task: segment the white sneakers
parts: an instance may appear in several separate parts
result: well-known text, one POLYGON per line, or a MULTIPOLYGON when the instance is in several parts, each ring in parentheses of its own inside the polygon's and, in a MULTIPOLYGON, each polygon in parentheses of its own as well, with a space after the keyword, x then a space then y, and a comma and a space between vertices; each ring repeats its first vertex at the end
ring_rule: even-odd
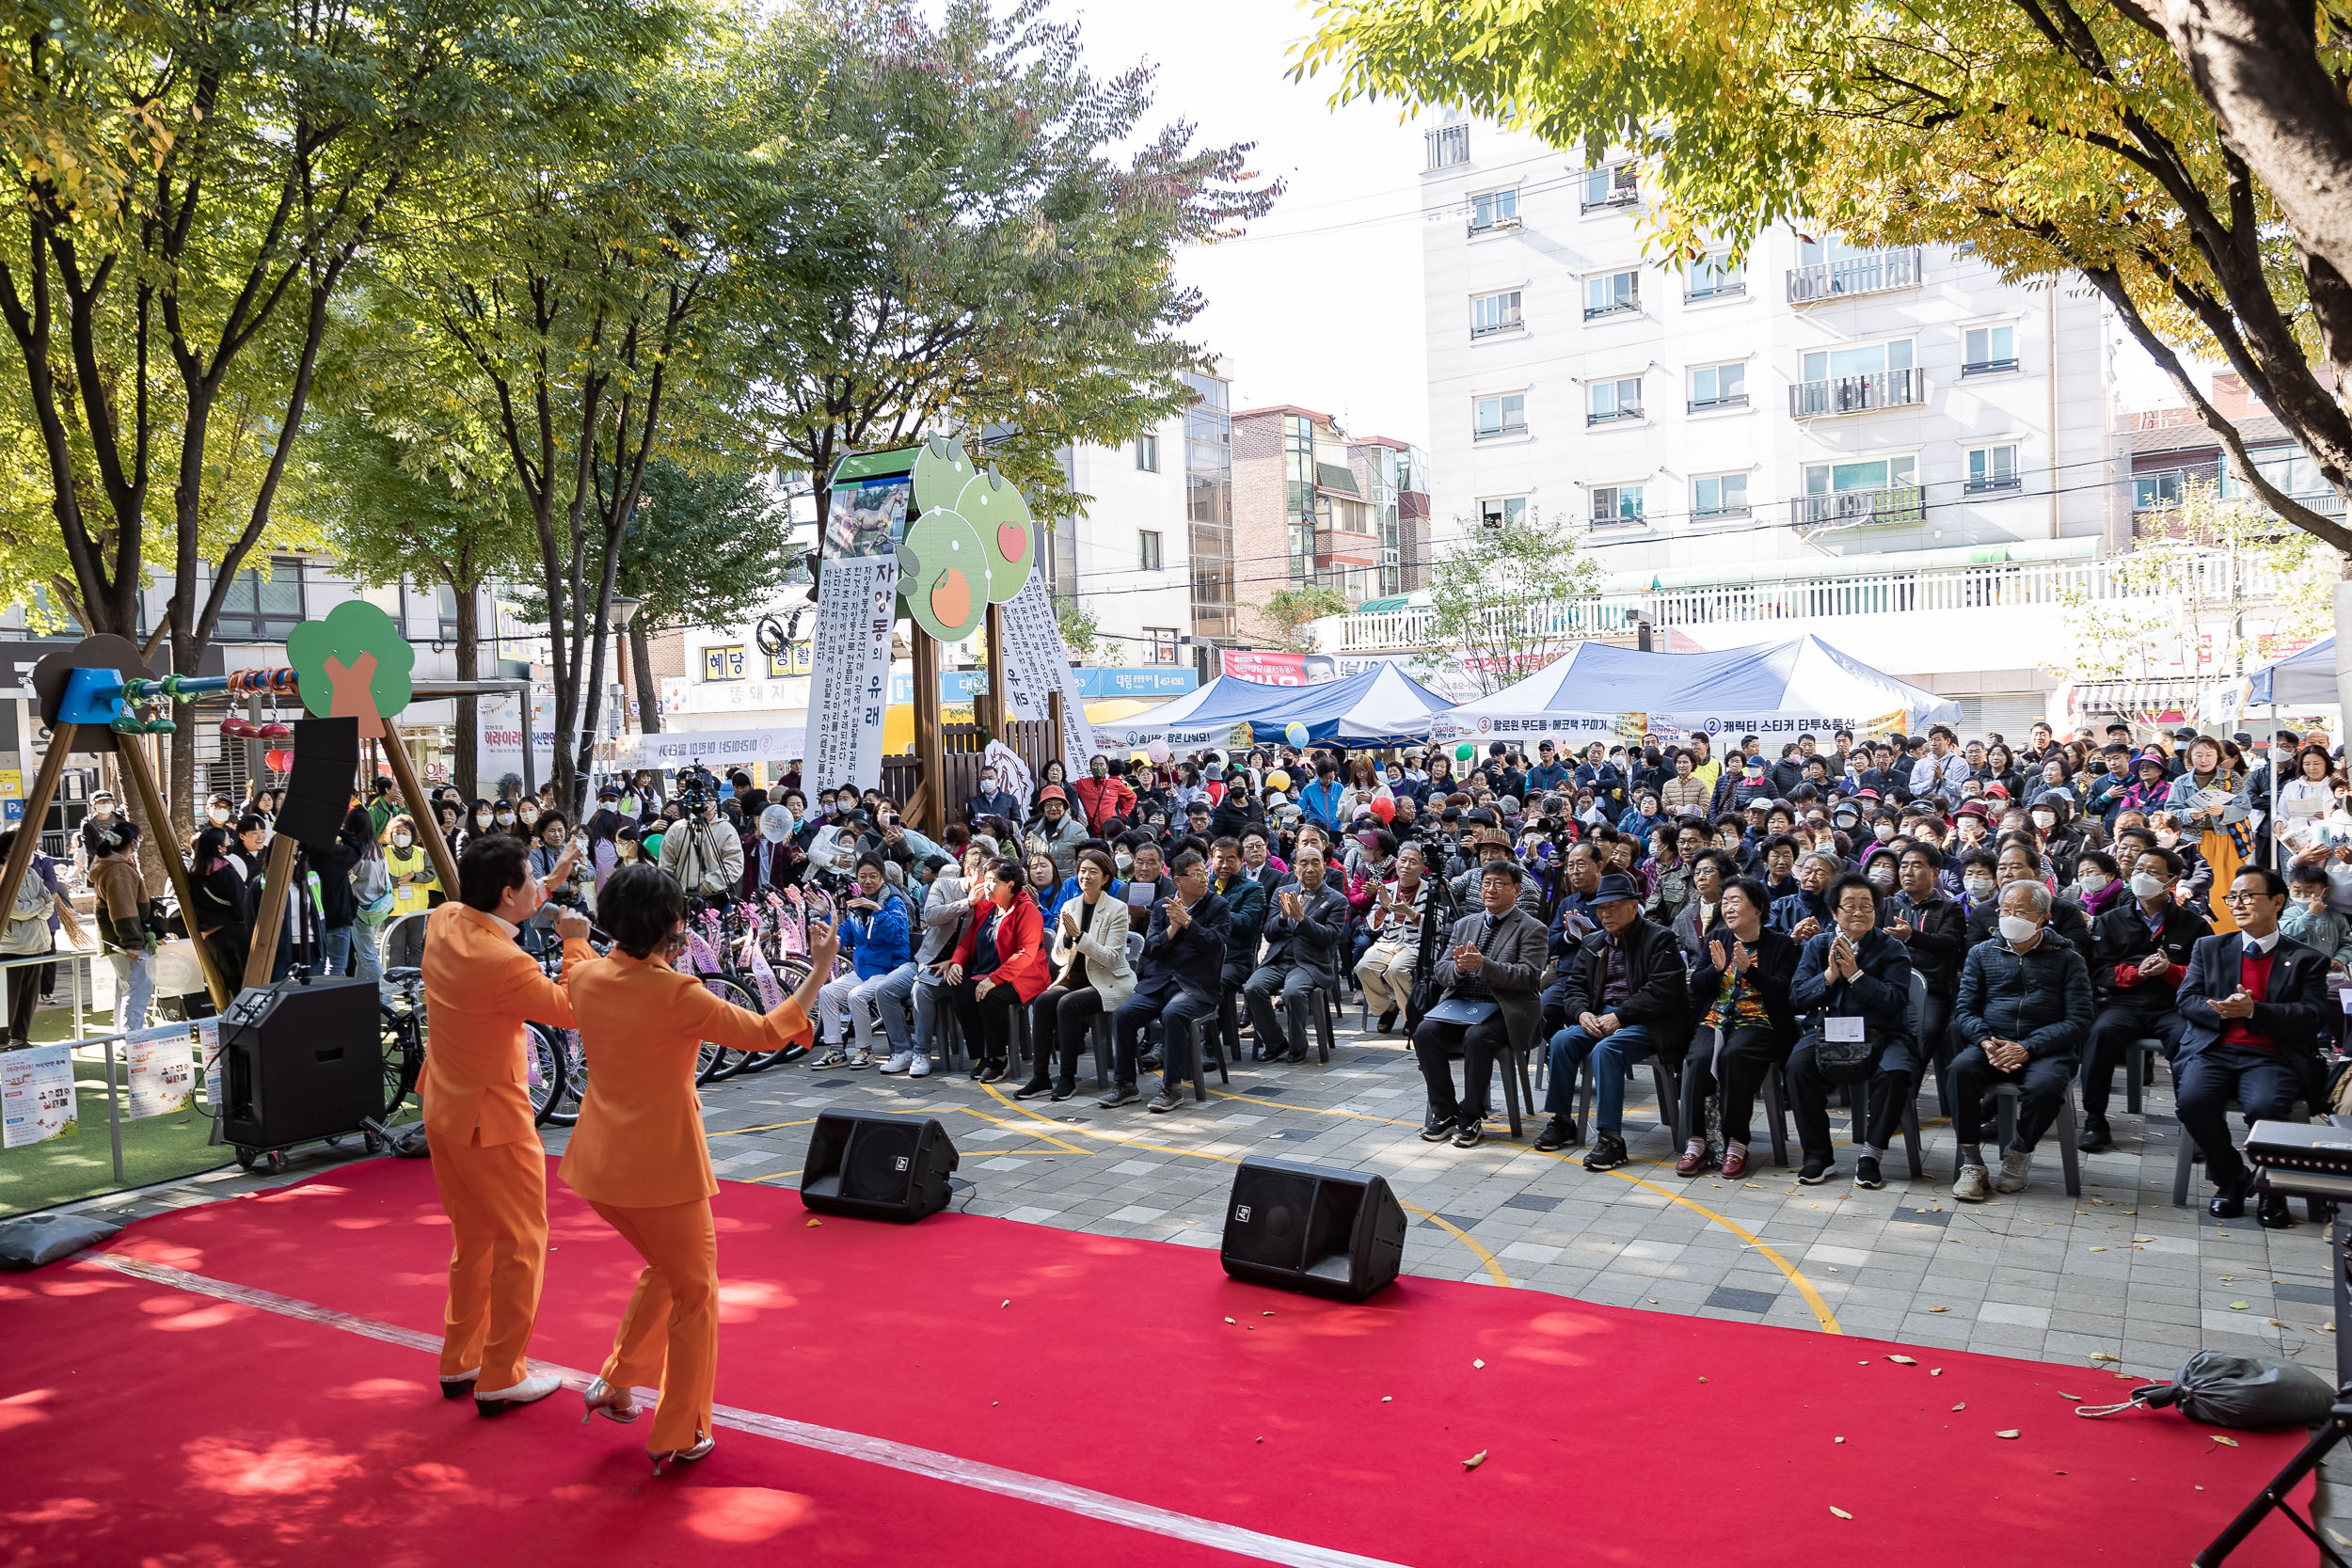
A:
POLYGON ((931 1070, 930 1064, 927 1054, 915 1052, 913 1056, 912 1065, 908 1072, 909 1077, 918 1078, 928 1076, 931 1070))
POLYGON ((880 1069, 884 1074, 903 1074, 917 1078, 928 1076, 931 1069, 928 1055, 922 1053, 908 1050, 897 1052, 882 1064, 880 1069))
POLYGON ((1982 1202, 1990 1196, 1990 1185, 1985 1166, 1980 1164, 1963 1164, 1951 1190, 1954 1199, 1965 1202, 1982 1202))
POLYGON ((2006 1194, 2013 1194, 2026 1189, 2032 1151, 2007 1150, 2003 1152, 2000 1172, 1994 1183, 1997 1191, 2006 1194))
POLYGON ((908 1071, 914 1058, 912 1051, 901 1051, 894 1053, 880 1067, 880 1071, 885 1074, 896 1074, 908 1071))
POLYGON ((477 1387, 473 1394, 478 1413, 485 1416, 501 1414, 509 1409, 535 1402, 555 1393, 562 1386, 561 1379, 552 1372, 527 1376, 521 1382, 503 1389, 484 1391, 477 1387))

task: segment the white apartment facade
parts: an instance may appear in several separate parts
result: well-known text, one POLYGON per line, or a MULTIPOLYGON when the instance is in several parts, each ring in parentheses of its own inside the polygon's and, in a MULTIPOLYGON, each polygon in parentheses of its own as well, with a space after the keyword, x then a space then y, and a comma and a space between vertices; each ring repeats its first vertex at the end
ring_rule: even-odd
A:
POLYGON ((1429 130, 1422 194, 1435 540, 1441 544, 1468 521, 1525 508, 1574 534, 1581 549, 1610 574, 1704 569, 1734 573, 1853 557, 2102 537, 2114 524, 2107 351, 2100 305, 2085 285, 2010 285, 1975 257, 1942 246, 1872 251, 1779 227, 1759 236, 1741 264, 1720 253, 1687 268, 1645 256, 1641 171, 1625 161, 1588 170, 1581 160, 1494 126, 1458 121, 1429 130))
POLYGON ((1192 554, 1188 524, 1185 416, 1179 411, 1121 447, 1076 444, 1064 451, 1064 470, 1074 492, 1089 498, 1078 515, 1053 527, 1042 556, 1050 585, 1057 598, 1073 598, 1094 617, 1100 645, 1095 662, 1128 665, 1189 663, 1185 640, 1194 632, 1192 554))

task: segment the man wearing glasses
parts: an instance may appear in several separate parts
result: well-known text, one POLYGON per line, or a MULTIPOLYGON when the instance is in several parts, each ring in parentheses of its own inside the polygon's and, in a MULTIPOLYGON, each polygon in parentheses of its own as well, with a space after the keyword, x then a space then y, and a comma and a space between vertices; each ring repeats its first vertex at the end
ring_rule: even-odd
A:
MULTIPOLYGON (((2241 1216, 2253 1177, 2231 1141, 2225 1107, 2235 1099, 2248 1121, 2287 1119, 2296 1101, 2316 1103, 2324 1080, 2318 1054, 2320 1035, 2328 1020, 2328 956, 2280 934, 2278 925, 2289 890, 2275 869, 2242 867, 2223 898, 2239 930, 2197 941, 2178 993, 2184 1040, 2175 1066, 2179 1119, 2205 1155, 2207 1173, 2217 1188, 2207 1208, 2217 1219, 2241 1216)), ((2257 1196, 2257 1220, 2264 1227, 2283 1228, 2292 1225, 2285 1196, 2263 1190, 2257 1196)))

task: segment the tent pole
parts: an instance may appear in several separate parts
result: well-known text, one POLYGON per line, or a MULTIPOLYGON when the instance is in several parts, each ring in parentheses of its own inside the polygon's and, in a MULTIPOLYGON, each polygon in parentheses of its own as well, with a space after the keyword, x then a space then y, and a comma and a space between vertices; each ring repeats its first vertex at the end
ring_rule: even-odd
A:
POLYGON ((2275 864, 2283 876, 2288 861, 2279 829, 2278 807, 2280 764, 2277 754, 2277 706, 2274 685, 2271 702, 2267 705, 2269 734, 2265 752, 2270 757, 2269 777, 2270 797, 2267 819, 2275 864))

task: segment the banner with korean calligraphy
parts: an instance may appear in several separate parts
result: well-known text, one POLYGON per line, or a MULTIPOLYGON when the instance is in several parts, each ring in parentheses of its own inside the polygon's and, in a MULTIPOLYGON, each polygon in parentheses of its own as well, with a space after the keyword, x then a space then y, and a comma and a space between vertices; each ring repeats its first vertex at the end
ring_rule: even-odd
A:
POLYGON ((1064 697, 1059 753, 1071 777, 1083 775, 1099 744, 1086 714, 1079 674, 1071 668, 1068 647, 1059 631, 1051 596, 1041 573, 1032 572, 1020 590, 1004 605, 1001 618, 1008 719, 1044 721, 1050 719, 1049 695, 1058 689, 1064 697))
POLYGON ((894 555, 829 560, 822 568, 813 647, 813 669, 803 757, 804 781, 812 787, 834 789, 844 784, 879 785, 888 695, 891 640, 898 581, 898 562, 894 555))

